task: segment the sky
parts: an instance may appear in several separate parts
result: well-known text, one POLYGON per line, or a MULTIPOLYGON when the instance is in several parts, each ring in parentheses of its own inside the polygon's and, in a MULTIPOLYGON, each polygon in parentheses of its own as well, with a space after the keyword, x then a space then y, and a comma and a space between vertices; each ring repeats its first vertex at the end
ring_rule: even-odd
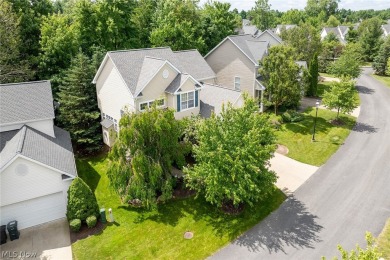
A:
MULTIPOLYGON (((341 8, 354 10, 373 9, 378 10, 390 8, 390 0, 341 0, 339 3, 339 10, 341 8)), ((269 0, 269 4, 271 5, 271 9, 279 10, 280 11, 285 11, 291 9, 302 9, 305 7, 307 0, 269 0)), ((255 0, 218 0, 218 1, 231 3, 232 9, 237 8, 239 11, 243 9, 248 10, 254 6, 255 0)), ((200 5, 208 1, 206 0, 200 0, 200 5)))

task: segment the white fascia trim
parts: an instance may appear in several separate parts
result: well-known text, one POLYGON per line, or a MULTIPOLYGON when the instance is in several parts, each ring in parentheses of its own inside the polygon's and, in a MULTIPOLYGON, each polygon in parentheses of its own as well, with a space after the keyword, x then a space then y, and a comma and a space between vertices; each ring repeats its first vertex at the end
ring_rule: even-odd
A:
POLYGON ((194 90, 192 90, 185 92, 178 92, 179 89, 190 79, 196 84, 200 84, 198 85, 202 86, 204 85, 199 82, 193 77, 189 74, 186 74, 189 76, 178 88, 173 94, 173 95, 177 95, 189 92, 198 90, 202 89, 202 87, 198 88, 195 87, 194 90))
POLYGON ((256 90, 261 90, 262 91, 266 90, 265 86, 262 84, 256 79, 256 82, 260 87, 261 88, 256 90))
POLYGON ((241 92, 240 94, 236 100, 234 101, 233 106, 235 105, 242 96, 241 92))
POLYGON ((108 59, 108 52, 107 52, 101 64, 92 81, 93 84, 96 84, 97 80, 100 75, 100 74, 104 67, 108 59))
POLYGON ((139 92, 135 94, 135 98, 138 98, 138 96, 149 84, 154 78, 161 70, 165 65, 165 64, 169 64, 179 75, 181 73, 179 69, 177 68, 171 63, 167 60, 164 61, 164 62, 153 75, 148 81, 142 88, 139 92))
POLYGON ((35 122, 45 121, 47 120, 51 120, 55 119, 55 117, 52 117, 48 118, 38 119, 26 121, 22 121, 9 123, 1 124, 0 127, 12 125, 17 124, 23 124, 35 122))
POLYGON ((7 168, 18 158, 22 158, 24 159, 32 162, 50 169, 59 173, 62 174, 66 175, 73 179, 78 176, 74 176, 70 174, 55 168, 48 165, 35 160, 20 154, 17 154, 2 167, 4 168, 1 168, 1 172, 2 172, 7 168))

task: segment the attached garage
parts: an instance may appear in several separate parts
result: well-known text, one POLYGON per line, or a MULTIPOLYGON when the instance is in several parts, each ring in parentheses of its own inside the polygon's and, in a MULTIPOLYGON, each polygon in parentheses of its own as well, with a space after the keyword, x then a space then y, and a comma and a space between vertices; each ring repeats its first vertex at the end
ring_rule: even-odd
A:
POLYGON ((59 219, 64 218, 66 208, 63 192, 56 193, 29 200, 24 201, 6 206, 0 208, 1 223, 8 223, 9 221, 16 220, 18 221, 18 228, 21 229, 37 225, 51 221, 59 219))

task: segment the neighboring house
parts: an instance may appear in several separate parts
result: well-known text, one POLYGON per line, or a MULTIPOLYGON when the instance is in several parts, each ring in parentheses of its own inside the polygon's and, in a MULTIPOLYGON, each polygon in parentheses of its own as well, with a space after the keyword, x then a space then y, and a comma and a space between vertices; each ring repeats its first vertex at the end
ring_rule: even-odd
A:
POLYGON ((326 36, 327 36, 332 33, 337 37, 342 44, 346 44, 347 42, 346 37, 349 30, 349 26, 338 26, 336 27, 324 27, 321 32, 320 34, 321 38, 321 40, 324 40, 326 36))
POLYGON ((71 182, 77 175, 74 157, 69 133, 53 125, 55 116, 50 81, 45 81, 7 84, 0 84, 0 183, 1 187, 0 194, 0 207, 1 225, 6 225, 9 221, 18 220, 18 228, 22 229, 65 217, 67 202, 67 191, 71 182))
POLYGON ((390 20, 388 20, 386 24, 382 25, 381 27, 383 31, 383 36, 386 37, 390 35, 390 20))
POLYGON ((115 141, 119 129, 118 124, 124 112, 135 113, 143 112, 155 102, 160 108, 172 108, 175 112, 175 118, 180 119, 187 116, 199 114, 199 93, 204 83, 214 84, 216 75, 197 50, 191 50, 174 52, 168 47, 160 48, 140 49, 108 52, 98 70, 93 80, 96 85, 98 104, 102 117, 103 139, 104 143, 111 147, 115 141))
MULTIPOLYGON (((258 72, 259 67, 259 63, 264 57, 268 55, 268 50, 271 45, 269 41, 264 41, 254 37, 251 35, 235 35, 227 37, 206 55, 205 58, 207 62, 216 74, 216 84, 223 88, 240 92, 247 92, 250 97, 258 98, 262 100, 263 96, 263 92, 265 89, 261 82, 261 78, 258 72)), ((262 101, 260 103, 260 111, 263 111, 263 106, 262 101)), ((269 32, 265 31, 264 37, 270 35, 269 32)))
POLYGON ((287 30, 297 27, 297 25, 293 24, 281 24, 277 25, 277 26, 275 30, 275 34, 280 35, 283 29, 286 30, 287 30))
POLYGON ((262 32, 255 36, 256 39, 261 41, 265 41, 269 42, 269 43, 271 47, 273 46, 282 44, 283 41, 282 40, 279 36, 270 30, 266 30, 262 32))
POLYGON ((262 32, 256 26, 251 24, 250 20, 246 19, 242 19, 242 26, 238 31, 238 33, 239 35, 244 34, 248 34, 256 36, 257 35, 262 32))

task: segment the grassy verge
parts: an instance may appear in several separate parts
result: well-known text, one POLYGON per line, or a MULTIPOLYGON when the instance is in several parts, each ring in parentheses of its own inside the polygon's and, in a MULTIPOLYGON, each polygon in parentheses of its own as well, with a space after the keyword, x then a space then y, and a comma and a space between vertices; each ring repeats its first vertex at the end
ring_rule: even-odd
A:
POLYGON ((341 126, 336 126, 329 122, 336 117, 336 112, 322 109, 319 109, 317 121, 315 138, 316 142, 311 142, 313 131, 315 113, 315 109, 309 107, 304 113, 304 120, 299 122, 282 124, 279 130, 276 131, 277 138, 277 142, 288 147, 289 153, 286 155, 291 158, 307 164, 319 166, 325 163, 330 157, 341 146, 355 124, 356 118, 351 116, 341 115, 340 117, 345 124, 341 126))
POLYGON ((109 181, 106 175, 106 169, 107 161, 105 157, 77 160, 78 175, 88 183, 96 195, 100 207, 112 208, 116 224, 108 225, 101 233, 76 242, 72 246, 74 259, 204 259, 257 223, 277 208, 284 201, 285 197, 281 191, 277 190, 265 201, 259 203, 252 208, 247 208, 240 216, 231 216, 223 214, 200 198, 177 199, 160 206, 157 210, 147 211, 130 207, 121 203, 118 197, 109 185, 109 181), (191 230, 194 234, 194 238, 190 240, 184 240, 183 233, 191 230))
POLYGON ((390 77, 388 76, 382 76, 376 75, 372 75, 373 77, 384 84, 388 87, 390 88, 390 77))
POLYGON ((319 73, 320 76, 324 77, 337 78, 337 76, 331 74, 325 73, 319 73))
POLYGON ((390 219, 389 219, 386 224, 383 230, 379 236, 377 240, 378 247, 381 253, 382 253, 382 257, 385 259, 390 259, 390 219))

